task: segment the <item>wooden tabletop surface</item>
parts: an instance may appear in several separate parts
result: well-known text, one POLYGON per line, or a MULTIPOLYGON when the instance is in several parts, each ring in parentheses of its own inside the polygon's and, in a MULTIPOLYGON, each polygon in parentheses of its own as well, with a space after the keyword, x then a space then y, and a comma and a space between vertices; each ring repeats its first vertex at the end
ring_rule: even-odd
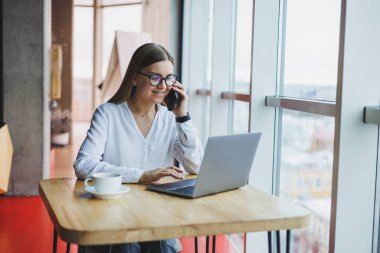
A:
POLYGON ((196 199, 187 199, 153 192, 145 190, 145 186, 136 184, 125 184, 131 189, 119 198, 106 200, 95 198, 84 190, 82 181, 74 179, 48 179, 40 181, 39 190, 40 194, 58 233, 64 241, 84 245, 90 245, 147 241, 173 238, 236 233, 243 232, 266 231, 301 228, 307 226, 310 214, 308 210, 294 204, 248 186, 235 190, 196 199))

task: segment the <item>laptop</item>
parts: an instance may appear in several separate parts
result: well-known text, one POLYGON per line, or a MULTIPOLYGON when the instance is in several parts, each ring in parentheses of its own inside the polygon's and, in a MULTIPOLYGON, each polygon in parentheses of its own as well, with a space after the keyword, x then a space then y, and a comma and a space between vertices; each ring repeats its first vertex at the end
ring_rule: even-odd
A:
POLYGON ((254 157, 256 152, 261 135, 261 133, 248 133, 246 134, 240 134, 224 136, 209 137, 208 140, 201 165, 199 174, 197 178, 162 184, 151 184, 146 187, 150 190, 178 196, 188 198, 195 198, 235 189, 243 186, 247 184, 254 157))

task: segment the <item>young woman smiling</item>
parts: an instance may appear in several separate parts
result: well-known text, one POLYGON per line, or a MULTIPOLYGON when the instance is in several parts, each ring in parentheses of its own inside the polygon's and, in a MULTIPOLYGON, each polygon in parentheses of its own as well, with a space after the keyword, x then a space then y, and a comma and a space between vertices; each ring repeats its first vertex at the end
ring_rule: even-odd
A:
MULTIPOLYGON (((174 61, 166 49, 156 43, 149 43, 143 45, 136 50, 132 57, 120 87, 114 96, 107 102, 99 106, 94 113, 87 135, 78 153, 74 166, 75 172, 78 178, 84 179, 98 172, 111 172, 121 174, 124 183, 146 183, 153 182, 168 176, 178 179, 183 179, 183 172, 180 168, 173 166, 173 158, 177 159, 187 172, 197 174, 203 155, 203 149, 197 137, 197 132, 187 111, 188 97, 184 86, 177 81, 177 77, 173 72, 174 61), (164 104, 164 99, 172 88, 179 96, 179 103, 170 112, 164 104)), ((112 252, 138 253, 136 252, 172 253, 177 252, 176 240, 162 240, 162 241, 113 245, 112 252)), ((102 252, 105 248, 101 246, 86 247, 86 252, 102 252)))

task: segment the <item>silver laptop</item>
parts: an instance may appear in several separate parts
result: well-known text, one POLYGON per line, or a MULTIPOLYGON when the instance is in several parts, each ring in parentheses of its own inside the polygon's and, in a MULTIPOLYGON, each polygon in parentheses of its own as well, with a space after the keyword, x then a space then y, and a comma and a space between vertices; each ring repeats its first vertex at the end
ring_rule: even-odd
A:
POLYGON ((195 198, 235 189, 243 186, 247 184, 254 157, 257 149, 261 133, 249 133, 247 134, 242 134, 223 136, 209 137, 200 169, 199 175, 196 179, 192 179, 163 184, 151 184, 147 186, 147 189, 168 194, 189 198, 195 198))

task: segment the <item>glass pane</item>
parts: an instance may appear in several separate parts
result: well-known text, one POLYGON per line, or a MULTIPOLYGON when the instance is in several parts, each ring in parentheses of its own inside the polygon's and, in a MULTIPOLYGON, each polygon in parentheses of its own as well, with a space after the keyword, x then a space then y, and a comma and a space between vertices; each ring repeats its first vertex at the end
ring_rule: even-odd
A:
POLYGON ((252 26, 252 20, 253 0, 237 0, 236 25, 235 53, 234 80, 234 85, 232 89, 236 92, 242 92, 248 94, 250 89, 249 85, 250 81, 251 57, 252 26))
MULTIPOLYGON (((206 82, 203 82, 204 87, 203 88, 211 91, 212 66, 213 48, 213 38, 214 4, 214 0, 209 0, 208 26, 207 55, 207 65, 206 82)), ((205 146, 207 142, 209 136, 211 115, 210 116, 211 106, 211 98, 209 95, 208 97, 204 97, 202 102, 205 109, 203 112, 203 123, 201 132, 202 136, 201 138, 203 146, 205 146)))
POLYGON ((334 134, 334 118, 287 110, 283 110, 282 123, 281 157, 280 180, 280 196, 294 201, 310 210, 312 214, 310 224, 307 229, 299 230, 294 230, 293 237, 294 252, 328 252, 329 240, 330 215, 331 199, 333 156, 334 134))
POLYGON ((81 78, 92 79, 92 75, 93 67, 92 63, 93 61, 93 7, 74 7, 73 20, 73 72, 73 78, 81 78))
POLYGON ((234 100, 236 101, 232 101, 233 111, 232 132, 234 134, 242 133, 246 133, 250 130, 248 129, 249 125, 249 108, 250 104, 246 102, 240 101, 234 100))
POLYGON ((209 6, 208 25, 208 43, 207 48, 208 46, 207 55, 207 85, 205 88, 205 89, 209 89, 211 90, 212 67, 212 63, 213 49, 212 44, 213 46, 213 28, 214 4, 214 0, 210 0, 209 2, 209 6))
POLYGON ((201 137, 201 141, 204 148, 206 146, 209 135, 210 129, 211 113, 210 115, 211 107, 211 97, 209 96, 205 97, 203 97, 202 102, 202 108, 204 108, 203 113, 202 127, 202 131, 200 131, 201 137))
POLYGON ((132 5, 112 7, 103 8, 103 21, 102 54, 102 78, 105 78, 106 73, 108 66, 109 61, 115 36, 115 31, 140 32, 142 31, 142 4, 135 4, 137 5, 132 5))
POLYGON ((284 74, 284 90, 282 95, 296 97, 335 101, 337 80, 338 53, 339 43, 340 8, 341 0, 287 0, 286 23, 285 49, 284 74))
POLYGON ((92 112, 92 89, 93 67, 93 7, 73 7, 73 69, 73 108, 76 108, 72 113, 73 120, 85 121, 90 119, 92 112))

